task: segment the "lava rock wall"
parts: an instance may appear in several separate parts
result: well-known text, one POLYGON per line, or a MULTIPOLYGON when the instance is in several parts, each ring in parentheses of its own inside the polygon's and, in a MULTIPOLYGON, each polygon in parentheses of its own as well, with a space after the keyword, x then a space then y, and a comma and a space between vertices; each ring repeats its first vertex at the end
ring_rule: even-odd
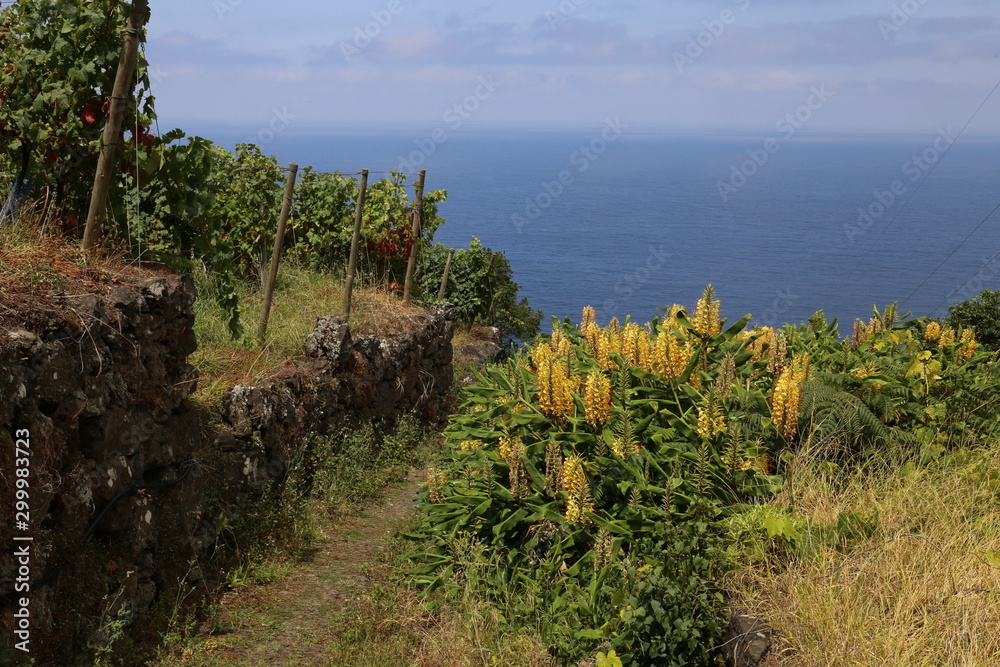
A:
POLYGON ((321 318, 305 345, 304 357, 261 386, 237 386, 225 395, 221 415, 202 415, 189 401, 198 377, 186 358, 194 351, 194 286, 189 277, 169 275, 134 286, 119 285, 102 295, 53 297, 53 310, 25 313, 23 328, 0 332, 0 572, 0 662, 24 655, 13 647, 25 593, 17 591, 26 569, 32 588, 29 599, 30 654, 38 664, 76 664, 75 655, 101 645, 148 614, 155 601, 181 581, 199 581, 202 563, 212 554, 225 512, 238 512, 283 478, 287 465, 310 433, 332 433, 348 424, 379 420, 390 425, 405 413, 414 412, 426 422, 446 420, 452 377, 453 310, 444 305, 416 318, 408 330, 386 338, 352 335, 348 325, 336 318, 321 318), (29 469, 19 494, 17 467, 29 469), (27 458, 16 441, 28 434, 27 458), (19 510, 26 509, 29 521, 20 523, 19 510), (209 494, 215 504, 206 509, 209 494))

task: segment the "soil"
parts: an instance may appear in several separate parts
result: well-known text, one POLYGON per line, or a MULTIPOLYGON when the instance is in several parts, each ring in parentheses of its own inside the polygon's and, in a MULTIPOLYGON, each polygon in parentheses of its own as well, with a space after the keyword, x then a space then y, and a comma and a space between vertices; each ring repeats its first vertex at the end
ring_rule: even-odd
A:
POLYGON ((75 243, 45 236, 32 243, 0 243, 0 322, 0 328, 11 330, 22 328, 33 329, 31 319, 25 320, 25 314, 38 310, 70 313, 73 298, 85 295, 95 295, 103 299, 116 285, 134 288, 145 279, 172 273, 162 265, 149 262, 129 263, 119 256, 102 256, 90 262, 75 243))
POLYGON ((363 597, 372 584, 365 572, 377 562, 391 534, 416 511, 415 498, 425 471, 411 470, 407 480, 387 488, 382 499, 323 526, 324 536, 311 558, 297 564, 271 584, 248 586, 225 594, 219 603, 220 613, 214 621, 203 623, 194 646, 178 657, 156 663, 161 667, 176 665, 262 666, 267 665, 328 665, 330 657, 324 649, 336 631, 330 620, 363 597))

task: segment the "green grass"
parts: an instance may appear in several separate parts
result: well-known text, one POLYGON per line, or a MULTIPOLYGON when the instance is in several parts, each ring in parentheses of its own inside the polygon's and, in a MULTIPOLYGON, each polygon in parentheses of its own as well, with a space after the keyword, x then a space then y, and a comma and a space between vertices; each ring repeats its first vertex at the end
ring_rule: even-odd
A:
MULTIPOLYGON (((354 592, 344 601, 321 610, 327 621, 321 631, 311 631, 297 639, 299 644, 314 646, 322 652, 327 666, 382 667, 387 665, 439 667, 510 665, 529 667, 550 667, 554 664, 536 638, 512 631, 496 609, 469 592, 447 600, 439 595, 426 604, 406 583, 407 551, 413 546, 397 534, 363 571, 371 586, 354 592)), ((266 506, 284 509, 279 516, 247 516, 248 525, 279 527, 292 534, 349 535, 353 530, 338 531, 338 522, 360 518, 378 520, 377 511, 361 508, 381 495, 387 485, 402 480, 413 465, 426 462, 439 445, 438 433, 421 430, 415 421, 406 418, 389 434, 370 427, 347 431, 332 437, 313 440, 310 459, 300 459, 290 470, 291 480, 300 480, 302 472, 313 470, 313 490, 306 503, 277 500, 266 506), (323 530, 311 531, 288 527, 306 522, 323 530)), ((270 603, 262 609, 251 596, 247 603, 223 610, 217 606, 208 606, 203 625, 209 633, 196 634, 190 621, 179 623, 160 650, 157 665, 187 664, 229 666, 248 663, 218 657, 219 648, 250 649, 270 640, 293 618, 288 611, 270 603)), ((239 571, 247 584, 278 583, 293 565, 295 554, 307 551, 308 543, 288 544, 264 534, 254 537, 262 548, 244 550, 255 557, 239 571)), ((346 577, 334 571, 317 575, 317 582, 333 587, 346 577)), ((405 533, 416 517, 396 528, 405 533)))
MULTIPOLYGON (((373 583, 371 589, 330 618, 330 640, 324 647, 328 666, 383 667, 387 665, 441 667, 508 665, 519 667, 553 667, 555 663, 535 636, 513 630, 495 607, 475 597, 469 590, 453 599, 437 595, 427 602, 419 599, 417 593, 406 586, 407 550, 413 546, 396 536, 388 544, 380 559, 366 570, 366 575, 373 583)), ((400 533, 406 533, 412 522, 400 527, 400 533)))
MULTIPOLYGON (((343 315, 343 277, 309 270, 287 263, 280 267, 264 344, 258 345, 256 335, 263 306, 263 296, 257 281, 237 284, 240 307, 240 320, 245 333, 240 340, 232 340, 224 312, 215 299, 215 288, 209 275, 202 271, 194 273, 197 290, 195 331, 199 349, 188 358, 200 373, 199 387, 194 399, 207 407, 217 407, 223 394, 237 384, 256 384, 266 379, 301 354, 306 338, 312 332, 318 317, 343 315)), ((352 333, 383 335, 404 330, 422 310, 404 303, 394 294, 373 287, 355 286, 350 321, 352 333)))

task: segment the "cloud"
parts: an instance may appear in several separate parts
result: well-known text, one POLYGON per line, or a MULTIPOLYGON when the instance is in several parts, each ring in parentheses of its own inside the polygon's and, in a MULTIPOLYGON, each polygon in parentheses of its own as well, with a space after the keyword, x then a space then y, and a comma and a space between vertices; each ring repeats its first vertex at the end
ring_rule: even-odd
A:
POLYGON ((445 0, 428 10, 408 5, 347 63, 341 45, 354 39, 354 22, 370 20, 369 9, 385 6, 382 0, 352 8, 350 15, 325 5, 320 19, 296 32, 281 22, 267 23, 262 10, 246 2, 214 33, 198 37, 185 27, 155 35, 148 47, 150 58, 171 76, 164 80, 162 101, 180 108, 197 98, 218 109, 219 116, 259 117, 277 100, 313 107, 321 120, 435 122, 454 100, 462 99, 483 75, 495 75, 505 86, 475 118, 500 122, 581 123, 596 114, 621 112, 649 122, 771 124, 776 114, 797 103, 810 86, 826 83, 863 110, 829 108, 824 118, 860 127, 877 117, 879 126, 889 125, 908 104, 922 115, 911 122, 919 125, 982 96, 995 83, 1000 21, 990 15, 1000 4, 997 0, 953 0, 943 9, 929 2, 886 40, 878 24, 891 14, 891 2, 883 3, 884 14, 872 14, 871 4, 854 0, 756 0, 710 41, 696 61, 679 72, 674 60, 722 9, 739 7, 728 0, 713 5, 687 0, 669 2, 588 0, 553 28, 544 12, 559 6, 558 0, 466 4, 445 0), (273 27, 265 39, 254 39, 273 27))
POLYGON ((957 18, 932 18, 921 21, 916 28, 921 32, 928 34, 945 34, 949 35, 975 33, 996 30, 998 23, 997 18, 990 16, 969 16, 957 18))

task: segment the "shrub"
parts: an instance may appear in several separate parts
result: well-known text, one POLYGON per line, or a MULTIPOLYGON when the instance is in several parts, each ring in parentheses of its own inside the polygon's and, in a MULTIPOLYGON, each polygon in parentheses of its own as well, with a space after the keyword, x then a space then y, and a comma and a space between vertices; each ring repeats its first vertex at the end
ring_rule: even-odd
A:
POLYGON ((995 350, 1000 348, 1000 290, 986 290, 973 299, 957 303, 949 308, 948 325, 952 327, 975 327, 977 338, 984 347, 995 350))
MULTIPOLYGON (((497 327, 503 336, 527 340, 538 333, 542 315, 540 311, 533 310, 526 299, 517 300, 520 287, 514 280, 510 265, 504 254, 484 247, 478 239, 473 236, 468 249, 457 249, 450 268, 445 299, 454 305, 456 321, 465 324, 480 324, 497 327)), ((418 278, 421 290, 426 299, 437 296, 449 252, 442 244, 435 244, 423 257, 418 278)))

